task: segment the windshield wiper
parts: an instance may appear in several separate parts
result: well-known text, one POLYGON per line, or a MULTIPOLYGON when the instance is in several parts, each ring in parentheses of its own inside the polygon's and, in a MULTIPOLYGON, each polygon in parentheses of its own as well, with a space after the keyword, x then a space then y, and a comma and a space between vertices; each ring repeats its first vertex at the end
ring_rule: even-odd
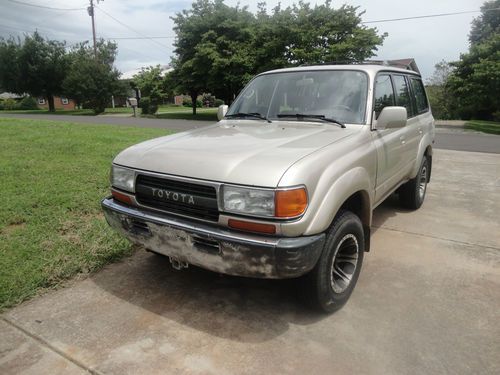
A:
POLYGON ((272 121, 259 113, 255 112, 247 113, 237 112, 239 113, 228 114, 227 113, 225 117, 230 118, 241 118, 250 117, 259 119, 267 121, 269 123, 273 122, 272 121))
POLYGON ((346 128, 345 124, 337 120, 332 118, 328 118, 324 115, 310 114, 304 114, 298 113, 296 114, 278 114, 277 117, 280 118, 288 118, 307 119, 305 118, 313 119, 317 119, 326 122, 333 123, 338 125, 342 128, 346 128))

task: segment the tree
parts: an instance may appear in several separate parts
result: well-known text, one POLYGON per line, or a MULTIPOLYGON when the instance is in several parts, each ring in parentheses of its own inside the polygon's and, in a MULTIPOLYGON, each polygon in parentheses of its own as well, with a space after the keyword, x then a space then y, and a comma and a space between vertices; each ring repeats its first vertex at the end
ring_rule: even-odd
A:
POLYGON ((146 98, 148 98, 148 107, 157 109, 157 106, 169 95, 169 89, 160 65, 155 67, 151 66, 147 68, 142 68, 140 72, 133 77, 133 86, 141 91, 141 95, 146 98))
POLYGON ((63 83, 64 93, 75 100, 78 104, 93 109, 94 113, 98 114, 104 112, 106 106, 109 102, 112 95, 118 95, 126 91, 124 84, 119 81, 120 72, 113 66, 117 52, 117 47, 115 43, 101 40, 97 44, 97 58, 95 57, 93 47, 86 42, 80 44, 73 48, 68 56, 69 64, 69 71, 63 83))
POLYGON ((195 102, 198 95, 204 92, 209 92, 229 103, 253 75, 262 71, 282 67, 337 61, 361 61, 373 56, 378 46, 382 44, 386 34, 379 36, 376 29, 364 27, 361 23, 361 14, 357 7, 343 6, 338 9, 332 8, 330 0, 323 5, 312 7, 307 3, 302 2, 284 9, 277 5, 269 15, 263 2, 259 4, 257 15, 252 14, 246 7, 230 7, 224 4, 223 0, 196 0, 190 9, 177 14, 172 18, 175 24, 174 30, 176 34, 173 78, 177 81, 179 90, 190 93, 193 105, 193 114, 196 110, 195 102))
POLYGON ((462 54, 459 61, 452 63, 454 70, 447 82, 446 87, 453 99, 452 104, 452 110, 464 119, 474 118, 490 120, 500 118, 500 74, 500 17, 497 11, 492 11, 488 9, 500 8, 500 0, 485 2, 481 9, 483 14, 474 20, 469 38, 471 45, 468 53, 462 54))
POLYGON ((472 46, 485 41, 492 36, 500 33, 500 11, 498 10, 500 7, 500 0, 496 0, 492 1, 488 1, 483 4, 481 10, 482 14, 480 16, 473 20, 471 30, 469 36, 469 40, 472 46))
POLYGON ((382 45, 387 34, 378 35, 377 29, 363 26, 361 18, 364 12, 358 12, 358 7, 343 5, 337 9, 332 8, 332 2, 328 0, 325 4, 312 7, 307 3, 300 1, 299 3, 285 9, 278 7, 274 8, 272 16, 268 16, 262 4, 257 17, 259 24, 268 24, 264 28, 258 27, 257 42, 264 41, 264 48, 260 50, 261 56, 260 61, 273 61, 273 65, 288 66, 334 62, 360 62, 374 56, 378 46, 382 45))
POLYGON ((175 43, 175 57, 172 61, 174 68, 172 78, 178 82, 178 88, 182 91, 189 93, 192 101, 193 114, 196 114, 196 98, 204 91, 209 91, 227 101, 232 100, 234 94, 249 79, 253 72, 253 67, 250 48, 252 36, 254 16, 245 8, 231 7, 224 4, 222 0, 196 0, 190 10, 185 10, 172 18, 175 24, 174 30, 177 35, 175 43))
POLYGON ((65 43, 52 40, 47 40, 43 38, 36 32, 32 35, 27 35, 23 41, 16 41, 12 39, 0 41, 0 85, 7 90, 20 94, 28 93, 32 96, 38 96, 47 98, 50 111, 55 111, 54 100, 53 96, 61 94, 62 90, 62 83, 66 74, 67 64, 65 47, 65 43))
POLYGON ((450 95, 446 87, 446 84, 453 71, 453 67, 446 61, 443 60, 435 65, 435 69, 433 75, 426 81, 426 89, 429 99, 434 117, 438 119, 449 119, 453 118, 451 99, 450 95))

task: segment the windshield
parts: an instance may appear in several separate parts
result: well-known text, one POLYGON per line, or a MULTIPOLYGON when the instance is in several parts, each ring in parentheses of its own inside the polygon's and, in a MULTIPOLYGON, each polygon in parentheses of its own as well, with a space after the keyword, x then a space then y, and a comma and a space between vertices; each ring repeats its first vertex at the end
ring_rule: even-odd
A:
POLYGON ((230 108, 227 115, 234 115, 240 113, 247 113, 257 114, 273 120, 279 118, 289 120, 286 115, 317 115, 331 118, 344 123, 363 124, 365 120, 365 116, 368 82, 367 76, 364 72, 356 71, 324 70, 326 71, 313 71, 277 73, 261 75, 252 80, 245 88, 230 108))

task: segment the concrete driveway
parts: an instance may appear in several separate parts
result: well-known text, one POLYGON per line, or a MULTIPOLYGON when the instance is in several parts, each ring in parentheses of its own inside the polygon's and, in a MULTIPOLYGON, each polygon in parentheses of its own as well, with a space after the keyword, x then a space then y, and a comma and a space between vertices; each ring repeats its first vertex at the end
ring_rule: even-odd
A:
POLYGON ((0 323, 0 374, 53 374, 79 373, 118 374, 285 374, 500 374, 500 155, 436 150, 433 175, 426 201, 420 211, 410 212, 400 209, 393 198, 375 210, 372 252, 367 254, 358 284, 348 304, 334 315, 326 316, 306 310, 295 297, 295 281, 253 280, 223 276, 192 268, 182 272, 172 271, 166 259, 141 251, 120 263, 112 265, 92 277, 23 304, 5 313, 0 323))

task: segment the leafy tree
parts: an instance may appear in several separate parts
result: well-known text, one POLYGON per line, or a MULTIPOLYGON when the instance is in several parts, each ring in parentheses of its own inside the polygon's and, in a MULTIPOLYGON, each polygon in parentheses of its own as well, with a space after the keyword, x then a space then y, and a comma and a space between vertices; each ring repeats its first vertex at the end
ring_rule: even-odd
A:
POLYGON ((175 71, 171 77, 177 82, 180 90, 188 93, 192 100, 193 115, 196 113, 196 99, 203 91, 208 91, 228 101, 232 100, 234 95, 251 76, 254 70, 251 52, 249 48, 253 37, 253 27, 254 17, 246 8, 230 7, 224 4, 222 0, 196 0, 190 10, 185 10, 172 18, 175 23, 174 31, 177 35, 175 46, 176 57, 172 60, 175 71))
POLYGON ((75 100, 78 104, 92 109, 96 114, 104 112, 106 106, 109 102, 112 95, 117 95, 126 91, 124 84, 119 81, 120 72, 113 66, 117 52, 117 47, 115 43, 101 40, 97 44, 97 59, 94 53, 93 47, 86 42, 80 44, 73 48, 68 57, 69 62, 69 71, 63 83, 64 93, 75 100))
POLYGON ((47 40, 43 38, 36 32, 32 35, 27 35, 23 42, 12 39, 0 41, 0 83, 5 89, 19 94, 28 93, 33 96, 45 97, 48 101, 50 111, 55 111, 54 100, 53 96, 61 94, 62 90, 62 83, 66 74, 67 64, 65 47, 65 43, 52 40, 47 40))
POLYGON ((482 13, 478 18, 474 19, 472 23, 472 27, 469 36, 469 40, 472 46, 473 45, 480 43, 486 40, 495 34, 500 34, 500 11, 498 10, 500 7, 500 0, 486 1, 481 8, 482 13))
POLYGON ((358 7, 343 5, 337 9, 333 8, 331 1, 326 1, 325 4, 312 7, 307 3, 302 1, 286 9, 274 8, 272 16, 266 17, 265 7, 261 6, 258 17, 262 23, 270 23, 267 28, 258 28, 257 42, 264 40, 271 43, 272 50, 268 44, 261 53, 265 60, 272 60, 282 66, 325 63, 332 62, 358 62, 374 56, 378 46, 382 44, 387 34, 378 35, 377 29, 363 26, 361 18, 364 12, 358 12, 358 7), (271 59, 266 54, 271 51, 271 59))
POLYGON ((252 14, 246 7, 229 7, 221 0, 196 0, 190 9, 182 12, 173 17, 176 35, 173 78, 178 82, 178 89, 189 93, 192 99, 194 114, 197 109, 194 104, 197 96, 203 92, 209 92, 229 103, 233 100, 235 95, 252 76, 261 71, 289 66, 337 61, 361 61, 374 55, 377 47, 382 44, 386 34, 379 36, 376 29, 362 26, 358 7, 344 6, 334 10, 329 0, 326 4, 312 7, 307 3, 302 2, 284 9, 277 5, 269 15, 263 3, 259 3, 257 15, 252 14))
POLYGON ((143 68, 139 73, 134 76, 133 81, 133 86, 140 89, 142 97, 149 97, 148 101, 153 105, 158 106, 167 96, 169 91, 162 73, 162 69, 159 64, 155 67, 151 66, 147 68, 143 68))
POLYGON ((446 61, 443 60, 435 65, 435 69, 433 75, 426 81, 426 89, 429 99, 434 117, 438 119, 449 119, 453 118, 453 114, 451 110, 452 107, 450 94, 447 89, 446 84, 453 71, 453 67, 446 61))
POLYGON ((480 119, 500 119, 500 72, 500 16, 498 11, 488 11, 491 9, 500 7, 500 0, 485 2, 482 8, 482 15, 474 20, 470 37, 471 46, 468 53, 462 54, 459 61, 452 63, 454 70, 447 82, 446 87, 453 99, 452 110, 462 118, 467 119, 474 117, 480 119))

